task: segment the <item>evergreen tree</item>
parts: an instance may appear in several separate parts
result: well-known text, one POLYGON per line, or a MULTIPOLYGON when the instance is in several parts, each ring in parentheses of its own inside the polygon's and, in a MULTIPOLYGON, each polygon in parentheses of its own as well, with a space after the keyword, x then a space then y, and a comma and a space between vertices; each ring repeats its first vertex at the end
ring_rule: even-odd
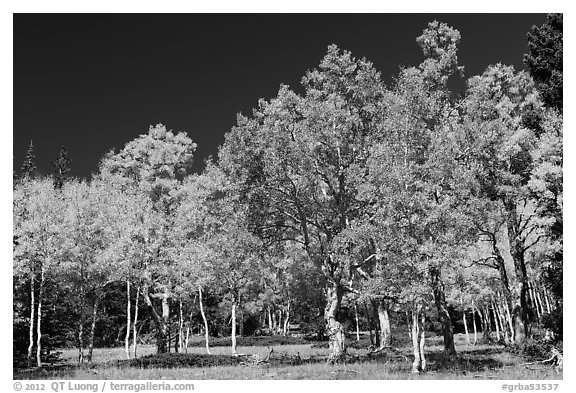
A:
POLYGON ((27 178, 32 177, 35 173, 37 169, 35 161, 35 157, 33 149, 33 143, 31 139, 31 142, 26 154, 26 156, 21 168, 23 178, 27 178))
POLYGON ((70 165, 71 161, 69 157, 69 154, 66 149, 65 146, 61 146, 58 156, 52 163, 54 170, 54 189, 61 189, 65 180, 66 180, 70 171, 70 165))
POLYGON ((534 80, 546 106, 555 108, 562 112, 563 98, 563 14, 548 14, 546 23, 539 27, 535 25, 528 34, 528 52, 524 57, 524 62, 527 66, 531 75, 534 80))

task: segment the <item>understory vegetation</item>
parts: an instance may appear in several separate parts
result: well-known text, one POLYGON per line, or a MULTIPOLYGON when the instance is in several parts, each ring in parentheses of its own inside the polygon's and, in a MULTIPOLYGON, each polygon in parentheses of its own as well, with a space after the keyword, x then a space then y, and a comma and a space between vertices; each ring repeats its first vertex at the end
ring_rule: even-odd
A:
POLYGON ((230 356, 227 347, 230 343, 223 342, 213 348, 213 354, 209 355, 200 349, 202 340, 194 340, 195 346, 188 349, 187 353, 157 354, 154 346, 142 347, 142 358, 125 360, 122 348, 96 349, 92 363, 77 364, 75 350, 65 350, 59 363, 49 367, 15 371, 14 379, 236 379, 447 379, 561 379, 563 375, 548 364, 535 362, 526 357, 508 352, 502 345, 494 344, 469 345, 463 334, 454 335, 459 354, 453 361, 447 362, 443 354, 442 337, 430 337, 428 370, 426 374, 411 374, 410 346, 407 342, 394 351, 373 352, 365 349, 370 345, 369 337, 363 334, 359 343, 353 340, 348 361, 333 366, 326 362, 327 348, 319 348, 311 344, 284 344, 269 337, 250 340, 245 347, 240 341, 239 350, 243 355, 238 357, 230 356))
POLYGON ((21 378, 201 378, 311 378, 334 379, 423 378, 558 378, 562 368, 563 260, 563 135, 561 54, 538 45, 562 42, 562 15, 549 15, 547 23, 528 34, 527 73, 499 63, 466 80, 466 92, 457 96, 448 88, 450 79, 465 77, 457 56, 460 33, 446 24, 432 21, 417 40, 424 57, 418 66, 401 68, 391 87, 384 84, 373 64, 331 44, 318 67, 305 73, 298 92, 282 84, 276 97, 260 101, 250 116, 240 114, 214 159, 208 160, 202 173, 190 173, 196 145, 185 132, 173 132, 160 123, 116 151, 106 152, 91 179, 71 178, 69 153, 62 147, 50 177, 36 172, 32 144, 13 190, 13 288, 14 376, 21 378))

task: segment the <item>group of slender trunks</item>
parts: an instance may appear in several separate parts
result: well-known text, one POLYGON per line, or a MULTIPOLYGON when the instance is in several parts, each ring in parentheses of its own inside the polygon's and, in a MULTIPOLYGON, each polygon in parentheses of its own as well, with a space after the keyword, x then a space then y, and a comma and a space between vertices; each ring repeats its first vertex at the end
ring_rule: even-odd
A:
MULTIPOLYGON (((465 305, 461 296, 461 306, 463 310, 463 323, 467 342, 471 345, 468 319, 472 322, 474 337, 474 346, 479 341, 477 323, 480 322, 482 332, 481 343, 489 343, 495 340, 507 344, 518 343, 530 336, 532 323, 539 322, 543 315, 552 311, 552 299, 546 287, 531 280, 522 281, 520 290, 521 302, 515 305, 507 280, 503 290, 482 300, 479 305, 473 301, 469 305, 465 305), (529 309, 523 311, 522 305, 529 309)), ((429 270, 430 282, 434 296, 434 302, 441 328, 444 346, 444 355, 447 360, 453 360, 456 356, 453 326, 446 299, 445 287, 439 266, 431 266, 429 270)), ((331 357, 335 361, 345 356, 346 350, 343 322, 338 319, 338 310, 341 306, 343 287, 338 291, 335 286, 327 290, 328 305, 325 312, 331 357)), ((425 342, 425 324, 427 317, 423 303, 414 302, 406 314, 409 329, 408 333, 412 341, 414 360, 411 371, 415 373, 426 371, 425 342)), ((376 298, 364 304, 366 315, 378 315, 377 320, 368 317, 371 339, 379 350, 390 347, 392 342, 390 325, 389 302, 383 298, 376 298), (374 341, 372 334, 373 330, 376 336, 374 341), (373 308, 372 313, 368 305, 373 308)), ((355 304, 356 337, 359 341, 359 321, 357 307, 355 304)))
MULTIPOLYGON (((502 284, 502 289, 480 304, 472 303, 466 307, 461 297, 461 305, 464 310, 463 323, 467 339, 469 341, 467 311, 471 310, 475 344, 477 340, 477 316, 481 323, 483 334, 482 341, 491 340, 491 332, 495 330, 496 340, 508 343, 518 342, 530 336, 531 324, 540 320, 543 314, 551 312, 553 302, 547 289, 528 278, 524 255, 528 248, 515 237, 511 237, 510 244, 515 270, 519 283, 519 304, 515 304, 503 260, 493 235, 493 267, 499 271, 502 284)), ((170 333, 170 302, 171 294, 168 285, 159 293, 150 294, 147 285, 138 285, 135 294, 133 318, 131 299, 132 295, 131 282, 127 279, 127 318, 125 340, 126 357, 137 357, 138 315, 140 296, 145 302, 156 328, 157 351, 161 353, 168 352, 171 340, 170 333), (161 312, 154 305, 153 298, 159 298, 161 302, 161 312)), ((346 354, 345 329, 340 314, 345 287, 336 281, 326 287, 327 302, 324 315, 326 326, 325 332, 329 339, 330 357, 335 362, 346 354)), ((40 282, 36 283, 32 273, 31 292, 31 307, 28 355, 29 362, 42 366, 42 312, 45 282, 45 270, 43 266, 38 273, 40 282), (34 347, 37 353, 34 360, 34 347)), ((429 269, 430 284, 434 295, 434 301, 442 331, 445 355, 449 360, 456 356, 453 328, 446 300, 445 290, 440 267, 432 265, 429 269)), ((414 303, 407 313, 414 355, 412 372, 421 372, 426 370, 425 345, 425 328, 426 314, 422 303, 414 303)), ((81 315, 78 332, 78 362, 92 361, 95 329, 97 321, 100 298, 96 295, 92 303, 90 329, 86 338, 84 327, 87 321, 86 304, 80 305, 81 315), (89 350, 84 356, 84 347, 89 350)), ((373 315, 378 315, 378 323, 369 319, 371 339, 373 329, 376 336, 375 344, 381 349, 391 346, 389 302, 381 297, 371 302, 373 315)), ((182 301, 180 300, 180 315, 175 347, 177 351, 185 352, 188 345, 190 330, 188 325, 185 334, 182 301)), ((282 324, 280 315, 268 310, 268 323, 272 331, 287 334, 290 316, 289 309, 282 324)), ((204 328, 206 351, 210 353, 208 323, 202 302, 203 290, 198 286, 198 297, 204 328)), ((236 355, 236 312, 238 304, 237 298, 233 297, 231 309, 232 351, 236 355)), ((359 339, 359 323, 357 306, 355 306, 357 335, 359 339)), ((512 226, 508 230, 513 236, 516 227, 512 226)), ((369 315, 368 305, 364 304, 365 312, 369 315)))

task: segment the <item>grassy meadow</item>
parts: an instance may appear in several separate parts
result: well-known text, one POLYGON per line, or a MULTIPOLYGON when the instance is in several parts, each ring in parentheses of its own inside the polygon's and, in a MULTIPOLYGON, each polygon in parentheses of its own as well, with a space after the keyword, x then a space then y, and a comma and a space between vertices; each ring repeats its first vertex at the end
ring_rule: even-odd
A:
POLYGON ((62 349, 61 363, 37 369, 14 370, 14 379, 77 379, 148 380, 171 379, 204 380, 287 379, 291 380, 306 379, 365 379, 369 380, 384 379, 498 379, 505 380, 528 379, 562 379, 562 374, 557 372, 550 365, 535 363, 523 357, 507 352, 501 345, 469 345, 461 333, 455 336, 458 357, 455 362, 447 363, 442 358, 442 337, 432 337, 427 340, 427 373, 411 374, 412 355, 409 343, 397 343, 395 351, 385 351, 371 355, 367 348, 370 343, 368 337, 363 336, 360 342, 349 340, 348 359, 345 363, 333 365, 326 363, 328 352, 327 343, 307 342, 301 339, 274 337, 239 338, 238 353, 248 356, 232 357, 228 339, 215 339, 211 348, 211 355, 207 354, 200 337, 196 337, 189 347, 187 353, 155 355, 156 347, 149 345, 138 346, 138 359, 127 359, 123 347, 94 349, 93 362, 79 365, 77 361, 77 349, 62 349), (256 363, 254 359, 265 360, 268 356, 268 363, 256 363))

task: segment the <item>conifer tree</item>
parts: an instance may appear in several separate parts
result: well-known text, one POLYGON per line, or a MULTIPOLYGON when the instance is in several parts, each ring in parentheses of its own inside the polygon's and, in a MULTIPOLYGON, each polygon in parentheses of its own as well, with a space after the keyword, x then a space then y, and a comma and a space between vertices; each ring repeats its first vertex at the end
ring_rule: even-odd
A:
POLYGON ((562 112, 563 100, 563 14, 549 14, 545 23, 540 27, 534 26, 528 34, 528 52, 524 57, 524 62, 527 66, 532 77, 536 83, 536 86, 541 95, 546 106, 554 108, 562 112))
POLYGON ((70 171, 70 166, 71 162, 68 151, 66 150, 65 146, 61 146, 58 156, 52 163, 54 170, 54 189, 61 189, 65 180, 66 180, 70 171))
POLYGON ((35 161, 35 157, 33 149, 33 143, 31 139, 30 145, 27 151, 26 156, 21 168, 23 178, 28 178, 32 177, 35 173, 37 169, 35 161))

